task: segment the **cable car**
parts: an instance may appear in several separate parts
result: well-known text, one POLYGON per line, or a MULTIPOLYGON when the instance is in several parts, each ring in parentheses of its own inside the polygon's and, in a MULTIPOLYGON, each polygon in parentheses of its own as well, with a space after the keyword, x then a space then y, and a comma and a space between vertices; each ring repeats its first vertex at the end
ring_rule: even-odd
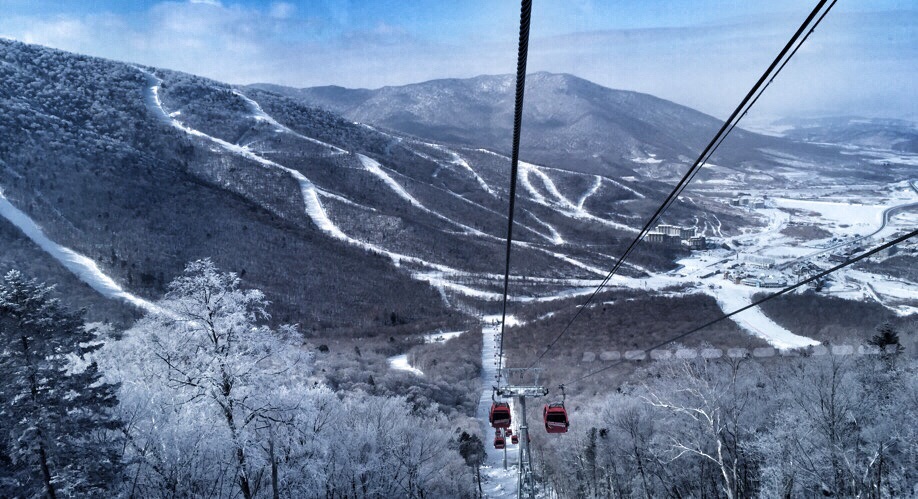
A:
POLYGON ((569 425, 566 409, 563 403, 553 403, 544 406, 543 415, 543 419, 546 431, 549 433, 566 433, 569 425))
POLYGON ((499 428, 496 432, 494 440, 494 445, 495 449, 504 449, 506 445, 506 442, 499 428))
POLYGON ((562 401, 559 403, 545 404, 543 411, 543 420, 547 433, 566 433, 569 426, 569 422, 567 412, 564 403, 566 396, 564 389, 564 385, 559 385, 562 395, 562 401))
POLYGON ((519 442, 519 438, 517 434, 512 434, 511 437, 511 444, 518 444, 519 442))
POLYGON ((489 421, 494 428, 509 428, 511 424, 511 413, 509 404, 504 402, 495 402, 492 402, 492 404, 489 415, 489 421))

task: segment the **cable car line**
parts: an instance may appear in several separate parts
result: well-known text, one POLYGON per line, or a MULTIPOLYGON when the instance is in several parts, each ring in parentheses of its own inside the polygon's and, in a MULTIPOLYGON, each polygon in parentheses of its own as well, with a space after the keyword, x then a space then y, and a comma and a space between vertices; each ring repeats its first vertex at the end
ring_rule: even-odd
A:
MULTIPOLYGON (((888 248, 912 238, 918 235, 918 228, 908 233, 859 255, 829 269, 814 275, 793 285, 780 290, 745 306, 703 324, 643 350, 645 354, 682 339, 710 326, 733 316, 746 310, 756 307, 765 302, 788 293, 803 286, 860 261, 888 248)), ((585 379, 610 369, 625 362, 625 360, 621 360, 610 365, 591 372, 560 385, 564 386, 579 382, 585 379)))
POLYGON ((820 0, 776 57, 714 136, 693 164, 646 223, 618 260, 605 278, 580 306, 575 314, 556 337, 548 345, 530 367, 539 362, 566 333, 574 322, 619 269, 624 261, 633 251, 636 246, 657 222, 662 215, 675 201, 678 196, 736 125, 780 71, 794 55, 816 26, 834 5, 836 0, 831 3, 814 24, 813 21, 829 0, 820 0))
POLYGON ((532 0, 522 0, 521 7, 516 85, 513 137, 511 160, 511 167, 507 234, 502 313, 500 339, 498 353, 497 386, 500 385, 503 354, 504 335, 506 326, 511 253, 513 232, 514 214, 518 169, 519 151, 522 117, 526 69, 527 61, 532 0))
MULTIPOLYGON (((780 73, 801 47, 815 30, 824 18, 834 6, 837 0, 833 0, 829 5, 806 33, 801 40, 784 60, 764 86, 746 107, 742 113, 721 137, 718 142, 707 155, 707 156, 676 195, 677 198, 687 186, 694 178, 700 170, 714 154, 726 138, 746 115, 759 99, 765 91, 780 73)), ((665 212, 668 207, 662 211, 665 212)))

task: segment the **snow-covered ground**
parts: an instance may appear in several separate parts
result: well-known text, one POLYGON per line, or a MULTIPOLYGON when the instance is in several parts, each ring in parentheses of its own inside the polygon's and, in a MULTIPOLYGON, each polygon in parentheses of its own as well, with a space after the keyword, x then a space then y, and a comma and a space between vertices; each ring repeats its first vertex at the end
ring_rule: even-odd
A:
MULTIPOLYGON (((744 311, 732 317, 738 325, 755 335, 765 340, 774 347, 781 349, 801 348, 818 344, 819 342, 810 338, 797 335, 780 326, 764 314, 758 306, 744 311)), ((711 287, 707 288, 725 313, 740 309, 752 303, 752 297, 759 289, 731 283, 726 280, 711 287)))
MULTIPOLYGON (((348 151, 333 145, 311 137, 306 136, 297 132, 282 124, 266 113, 258 103, 235 89, 233 93, 242 99, 249 105, 252 110, 254 118, 259 121, 263 121, 268 123, 275 127, 277 131, 288 133, 304 140, 331 150, 333 154, 338 155, 348 154, 348 151)), ((180 110, 169 114, 173 117, 180 115, 180 110)))
MULTIPOLYGON (((518 461, 518 445, 511 445, 508 439, 505 450, 494 449, 493 442, 495 431, 488 423, 489 413, 492 400, 492 388, 497 384, 497 358, 500 330, 499 315, 483 317, 482 370, 481 374, 482 392, 478 407, 477 416, 481 426, 486 453, 486 460, 482 468, 483 489, 486 497, 495 498, 512 497, 516 495, 518 475, 517 467, 518 461), (507 466, 504 470, 505 457, 507 466)), ((519 324, 514 317, 507 316, 507 325, 519 324)))
POLYGON ((816 215, 798 215, 794 217, 804 221, 814 223, 836 235, 864 235, 874 230, 883 223, 882 215, 888 205, 862 204, 840 201, 807 200, 797 199, 776 198, 772 200, 779 208, 799 210, 816 215))
POLYGON ((424 372, 410 365, 407 359, 407 354, 402 354, 395 356, 389 358, 388 361, 391 369, 408 372, 419 376, 423 376, 424 372))
POLYGON ((467 331, 460 331, 444 332, 436 331, 438 332, 430 333, 424 335, 424 339, 425 343, 436 343, 445 342, 452 339, 457 337, 465 333, 467 331))

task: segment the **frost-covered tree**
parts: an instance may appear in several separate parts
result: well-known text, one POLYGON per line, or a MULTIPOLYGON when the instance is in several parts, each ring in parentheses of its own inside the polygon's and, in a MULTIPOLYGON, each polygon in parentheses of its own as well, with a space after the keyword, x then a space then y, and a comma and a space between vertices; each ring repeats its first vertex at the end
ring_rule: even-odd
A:
POLYGON ((159 305, 161 311, 139 321, 118 345, 113 345, 106 354, 110 376, 126 384, 122 391, 126 432, 137 478, 132 487, 147 496, 151 491, 199 493, 228 486, 247 499, 271 485, 272 468, 276 468, 276 450, 270 445, 279 425, 290 424, 294 412, 303 402, 300 391, 309 368, 297 345, 289 340, 292 328, 273 330, 259 322, 266 318, 267 301, 259 290, 243 290, 236 274, 220 272, 209 259, 190 263, 183 274, 170 284, 169 291, 159 305), (289 389, 297 392, 291 396, 284 396, 289 389))
POLYGON ((117 458, 117 444, 110 438, 118 423, 112 416, 112 407, 116 406, 115 386, 103 382, 96 364, 86 356, 100 347, 95 331, 83 325, 82 314, 69 312, 51 295, 53 288, 25 278, 18 271, 10 271, 0 283, 0 402, 0 488, 7 497, 62 497, 104 495, 117 480, 120 468, 117 458))
POLYGON ((469 495, 473 482, 469 468, 450 443, 449 423, 433 409, 430 414, 417 414, 404 397, 376 397, 361 392, 336 394, 309 378, 312 363, 289 327, 273 329, 263 325, 267 303, 259 291, 242 289, 237 275, 220 272, 210 260, 189 263, 184 273, 171 284, 169 293, 158 305, 161 311, 147 316, 125 333, 122 340, 106 347, 104 367, 109 377, 122 383, 119 408, 125 427, 130 495, 145 497, 205 496, 230 497, 436 497, 469 495))

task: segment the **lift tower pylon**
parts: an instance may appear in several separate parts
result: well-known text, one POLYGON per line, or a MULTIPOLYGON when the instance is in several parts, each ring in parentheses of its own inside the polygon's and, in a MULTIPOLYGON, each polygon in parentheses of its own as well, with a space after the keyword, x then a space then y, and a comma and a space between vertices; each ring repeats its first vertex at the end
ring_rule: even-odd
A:
POLYGON ((519 426, 518 430, 520 439, 518 473, 518 499, 535 499, 535 481, 534 481, 527 420, 526 415, 526 398, 536 398, 546 396, 549 391, 543 386, 539 385, 538 379, 542 369, 505 368, 505 378, 508 383, 516 377, 522 380, 527 374, 531 374, 534 379, 534 383, 530 384, 507 385, 496 387, 496 394, 502 397, 515 399, 515 406, 519 407, 519 426))

